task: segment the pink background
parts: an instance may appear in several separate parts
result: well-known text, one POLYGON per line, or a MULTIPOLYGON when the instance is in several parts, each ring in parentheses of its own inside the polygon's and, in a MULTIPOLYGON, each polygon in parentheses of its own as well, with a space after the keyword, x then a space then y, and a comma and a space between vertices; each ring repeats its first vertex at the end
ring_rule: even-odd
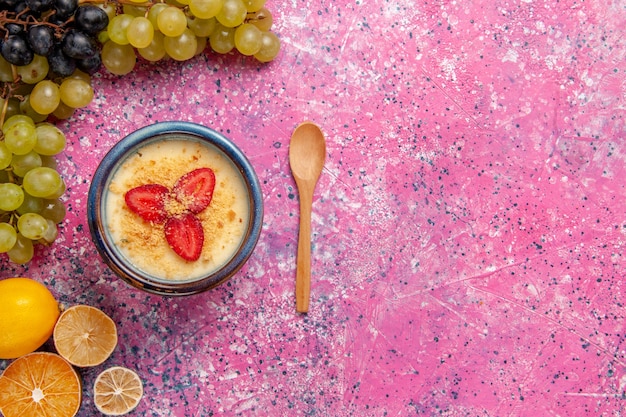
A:
POLYGON ((625 250, 626 242, 625 7, 624 1, 482 0, 467 1, 365 0, 268 1, 283 48, 277 60, 264 66, 237 54, 221 56, 210 53, 184 63, 140 64, 130 76, 116 77, 103 71, 94 78, 95 102, 61 126, 70 140, 59 164, 68 184, 69 212, 57 244, 41 250, 27 267, 12 266, 2 256, 0 276, 27 275, 44 282, 63 303, 97 305, 118 323, 119 346, 105 365, 81 371, 86 388, 80 416, 95 415, 90 389, 96 374, 111 365, 124 365, 136 370, 145 383, 145 395, 134 416, 621 416, 626 403, 625 250), (120 138, 142 126, 164 120, 194 121, 223 132, 244 150, 256 169, 264 190, 265 218, 260 242, 248 263, 227 285, 186 299, 159 297, 131 288, 104 265, 91 242, 86 221, 86 193, 98 161, 120 138), (307 316, 295 313, 294 288, 299 197, 288 167, 289 136, 304 119, 318 123, 327 136, 328 158, 314 201, 311 311, 307 316))

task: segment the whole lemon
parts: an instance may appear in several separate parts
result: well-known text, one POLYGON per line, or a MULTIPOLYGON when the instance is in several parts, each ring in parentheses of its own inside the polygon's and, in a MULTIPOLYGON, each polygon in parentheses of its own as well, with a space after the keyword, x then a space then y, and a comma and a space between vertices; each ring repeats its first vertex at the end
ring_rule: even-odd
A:
POLYGON ((44 344, 50 337, 60 313, 60 306, 46 286, 30 278, 17 277, 19 278, 9 278, 0 280, 0 359, 12 359, 34 351, 44 344))

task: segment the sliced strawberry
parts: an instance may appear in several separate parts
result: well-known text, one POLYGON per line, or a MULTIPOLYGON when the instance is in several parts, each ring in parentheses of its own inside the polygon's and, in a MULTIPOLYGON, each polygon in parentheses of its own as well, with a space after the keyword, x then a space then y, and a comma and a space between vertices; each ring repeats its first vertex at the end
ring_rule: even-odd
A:
POLYGON ((162 185, 154 184, 147 184, 129 190, 125 195, 125 201, 129 209, 147 221, 155 223, 163 223, 167 217, 165 206, 165 202, 169 192, 168 188, 162 185))
POLYGON ((198 168, 180 177, 174 185, 173 190, 175 198, 189 210, 193 213, 198 213, 204 210, 211 202, 216 180, 213 170, 209 168, 198 168))
POLYGON ((166 240, 170 246, 179 256, 188 261, 196 261, 201 255, 204 239, 204 234, 200 220, 193 214, 188 212, 178 216, 168 218, 164 228, 166 240))

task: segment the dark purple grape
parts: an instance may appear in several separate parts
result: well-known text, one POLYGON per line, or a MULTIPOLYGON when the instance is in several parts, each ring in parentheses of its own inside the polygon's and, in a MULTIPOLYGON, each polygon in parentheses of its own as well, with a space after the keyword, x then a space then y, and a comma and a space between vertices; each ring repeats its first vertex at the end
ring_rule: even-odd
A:
POLYGON ((7 62, 17 66, 23 66, 28 64, 34 59, 34 54, 24 36, 20 35, 9 35, 2 44, 1 49, 1 53, 7 62))
POLYGON ((98 53, 91 57, 86 59, 76 61, 77 68, 86 73, 92 75, 100 69, 102 62, 100 53, 98 53))
POLYGON ((76 29, 70 29, 64 34, 62 41, 62 51, 69 57, 77 59, 85 59, 92 56, 98 52, 98 45, 94 38, 76 29))
POLYGON ((56 13, 53 13, 48 16, 46 20, 49 24, 62 27, 65 25, 69 18, 67 16, 63 16, 56 13))
POLYGON ((21 34, 24 30, 24 29, 23 25, 15 24, 17 23, 8 23, 4 26, 10 36, 11 35, 17 35, 21 34))
POLYGON ((50 52, 55 42, 54 30, 51 26, 43 25, 34 25, 29 28, 28 33, 28 41, 34 53, 43 56, 47 56, 50 52))
POLYGON ((78 7, 78 0, 56 0, 55 7, 57 17, 64 19, 71 17, 75 12, 78 7))
POLYGON ((0 1, 0 10, 14 11, 14 8, 23 0, 4 0, 0 1))
POLYGON ((24 0, 19 0, 15 1, 12 1, 13 4, 12 9, 15 13, 19 13, 23 11, 27 8, 27 6, 24 0))
POLYGON ((69 57, 64 54, 61 47, 57 45, 55 45, 50 52, 47 58, 51 72, 56 75, 60 77, 65 77, 69 76, 74 72, 76 68, 76 64, 75 60, 69 57))
POLYGON ((40 17, 41 13, 37 11, 33 10, 29 8, 25 1, 21 0, 21 1, 17 3, 13 9, 16 14, 20 14, 20 18, 23 22, 24 21, 30 16, 31 16, 36 19, 40 17))
POLYGON ((54 7, 55 0, 25 0, 25 2, 30 9, 36 12, 42 12, 50 10, 54 7))
POLYGON ((77 27, 84 32, 91 35, 95 35, 107 28, 109 21, 108 15, 106 13, 102 8, 92 5, 86 5, 78 8, 74 16, 77 27))

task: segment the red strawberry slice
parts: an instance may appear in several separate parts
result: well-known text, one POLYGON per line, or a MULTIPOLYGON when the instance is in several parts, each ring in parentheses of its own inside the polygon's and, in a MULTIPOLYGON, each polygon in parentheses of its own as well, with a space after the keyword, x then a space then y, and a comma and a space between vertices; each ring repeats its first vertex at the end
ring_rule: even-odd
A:
POLYGON ((162 185, 156 184, 147 184, 129 190, 125 195, 125 201, 129 209, 147 221, 155 223, 163 223, 167 217, 167 213, 165 209, 165 202, 169 192, 168 188, 162 185))
POLYGON ((174 195, 177 201, 184 205, 190 212, 196 214, 204 210, 211 202, 216 181, 214 171, 209 168, 199 168, 189 172, 178 179, 173 188, 174 195))
POLYGON ((204 234, 200 220, 193 214, 188 212, 178 216, 168 218, 164 226, 165 236, 167 241, 170 246, 179 256, 188 261, 194 261, 199 259, 202 250, 204 239, 204 234))

